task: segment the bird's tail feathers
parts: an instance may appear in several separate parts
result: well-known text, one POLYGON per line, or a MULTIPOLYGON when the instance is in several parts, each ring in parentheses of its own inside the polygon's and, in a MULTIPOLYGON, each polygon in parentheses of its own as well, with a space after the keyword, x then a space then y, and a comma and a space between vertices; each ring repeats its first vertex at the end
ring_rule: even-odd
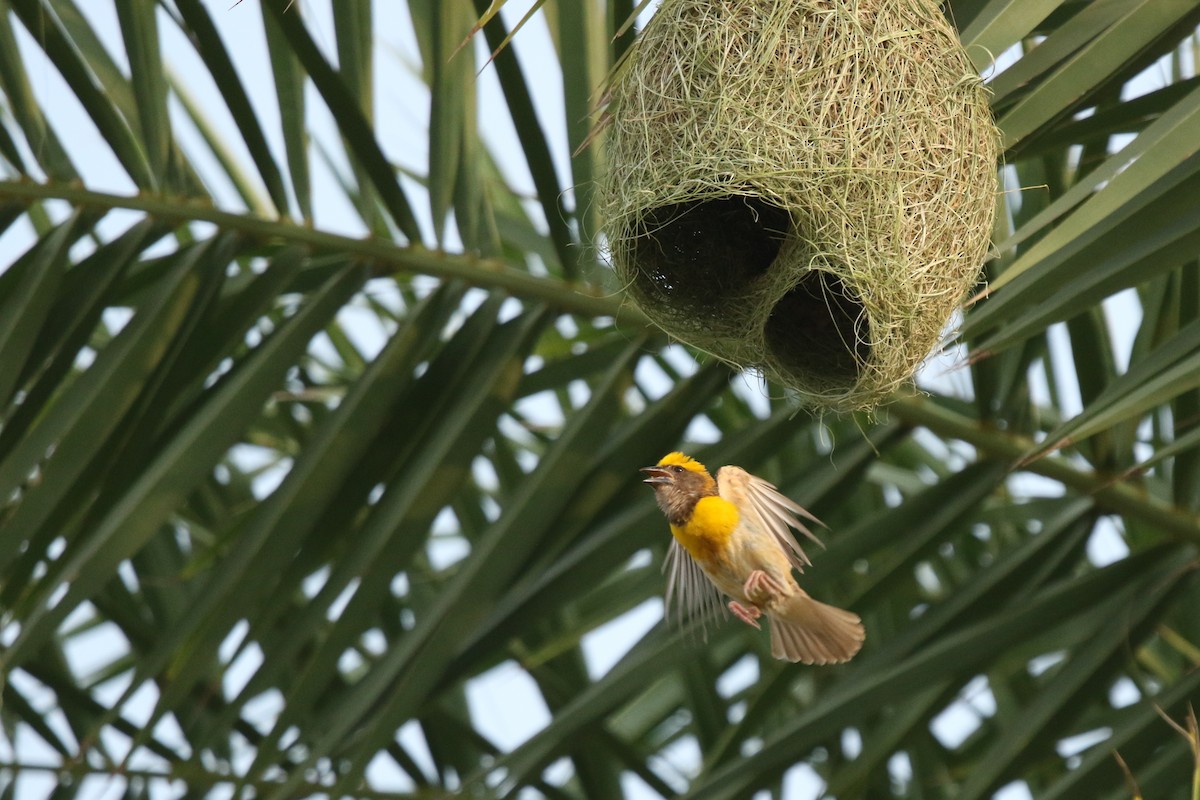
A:
POLYGON ((768 609, 772 653, 774 657, 807 664, 828 664, 848 661, 859 651, 865 638, 865 631, 858 615, 817 601, 801 591, 768 609))

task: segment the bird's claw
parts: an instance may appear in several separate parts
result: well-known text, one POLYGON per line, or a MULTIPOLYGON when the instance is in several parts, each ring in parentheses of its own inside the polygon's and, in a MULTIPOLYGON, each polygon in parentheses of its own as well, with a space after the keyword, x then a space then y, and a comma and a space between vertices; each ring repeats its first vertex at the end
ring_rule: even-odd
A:
POLYGON ((776 599, 786 593, 784 586, 774 577, 762 570, 753 570, 747 578, 743 587, 743 594, 751 605, 744 605, 736 601, 730 601, 727 606, 735 616, 743 622, 758 629, 762 628, 757 620, 762 616, 761 606, 768 605, 776 599))
POLYGON ((736 601, 731 600, 728 604, 730 611, 741 621, 757 629, 762 629, 757 620, 761 615, 761 610, 754 606, 745 606, 736 601))
POLYGON ((746 598, 756 605, 767 605, 776 598, 787 593, 785 587, 774 577, 762 570, 753 570, 747 578, 743 587, 743 593, 746 598))

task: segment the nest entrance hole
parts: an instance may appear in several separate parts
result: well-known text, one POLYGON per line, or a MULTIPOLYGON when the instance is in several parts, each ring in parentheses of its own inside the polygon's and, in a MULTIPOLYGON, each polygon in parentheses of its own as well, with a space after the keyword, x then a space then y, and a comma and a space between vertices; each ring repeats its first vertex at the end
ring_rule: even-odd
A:
POLYGON ((766 272, 777 256, 791 226, 788 212, 757 197, 730 196, 659 206, 644 213, 637 227, 634 248, 635 280, 642 293, 650 299, 708 319, 721 318, 725 302, 743 295, 747 285, 766 272))
POLYGON ((862 367, 870 357, 871 347, 867 339, 867 313, 858 295, 845 285, 842 279, 824 271, 812 270, 774 306, 766 324, 765 333, 766 342, 776 358, 789 370, 815 378, 818 382, 849 386, 858 380, 862 367))

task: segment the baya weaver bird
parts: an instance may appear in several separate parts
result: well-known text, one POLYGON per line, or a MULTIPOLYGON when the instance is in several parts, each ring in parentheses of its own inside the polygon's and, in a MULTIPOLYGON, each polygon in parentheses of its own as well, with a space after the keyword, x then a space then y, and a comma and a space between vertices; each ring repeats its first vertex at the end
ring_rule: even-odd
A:
POLYGON ((720 467, 714 479, 703 465, 685 454, 673 451, 652 467, 642 468, 674 535, 663 567, 669 578, 665 597, 669 615, 674 600, 678 602, 677 615, 698 616, 704 621, 723 613, 719 596, 729 596, 728 608, 739 620, 760 629, 759 618, 764 615, 769 620, 772 656, 809 665, 846 662, 859 651, 866 635, 858 615, 814 600, 797 583, 791 571, 812 565, 789 528, 797 530, 816 543, 821 543, 799 518, 819 522, 812 514, 780 493, 774 485, 735 466, 720 467))

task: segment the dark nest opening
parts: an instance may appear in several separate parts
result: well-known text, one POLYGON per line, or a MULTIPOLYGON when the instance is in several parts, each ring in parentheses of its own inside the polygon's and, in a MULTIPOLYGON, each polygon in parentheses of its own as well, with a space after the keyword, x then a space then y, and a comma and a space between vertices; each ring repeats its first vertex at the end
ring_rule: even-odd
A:
POLYGON ((634 279, 641 294, 652 301, 668 303, 675 309, 708 318, 721 314, 726 303, 743 296, 749 284, 766 272, 778 255, 790 227, 788 212, 757 197, 732 196, 665 205, 645 211, 636 228, 633 251, 635 270, 634 279))
POLYGON ((812 270, 772 308, 765 329, 766 342, 775 358, 787 368, 812 376, 813 380, 840 386, 853 385, 871 355, 867 314, 859 297, 838 277, 828 272, 812 270))

